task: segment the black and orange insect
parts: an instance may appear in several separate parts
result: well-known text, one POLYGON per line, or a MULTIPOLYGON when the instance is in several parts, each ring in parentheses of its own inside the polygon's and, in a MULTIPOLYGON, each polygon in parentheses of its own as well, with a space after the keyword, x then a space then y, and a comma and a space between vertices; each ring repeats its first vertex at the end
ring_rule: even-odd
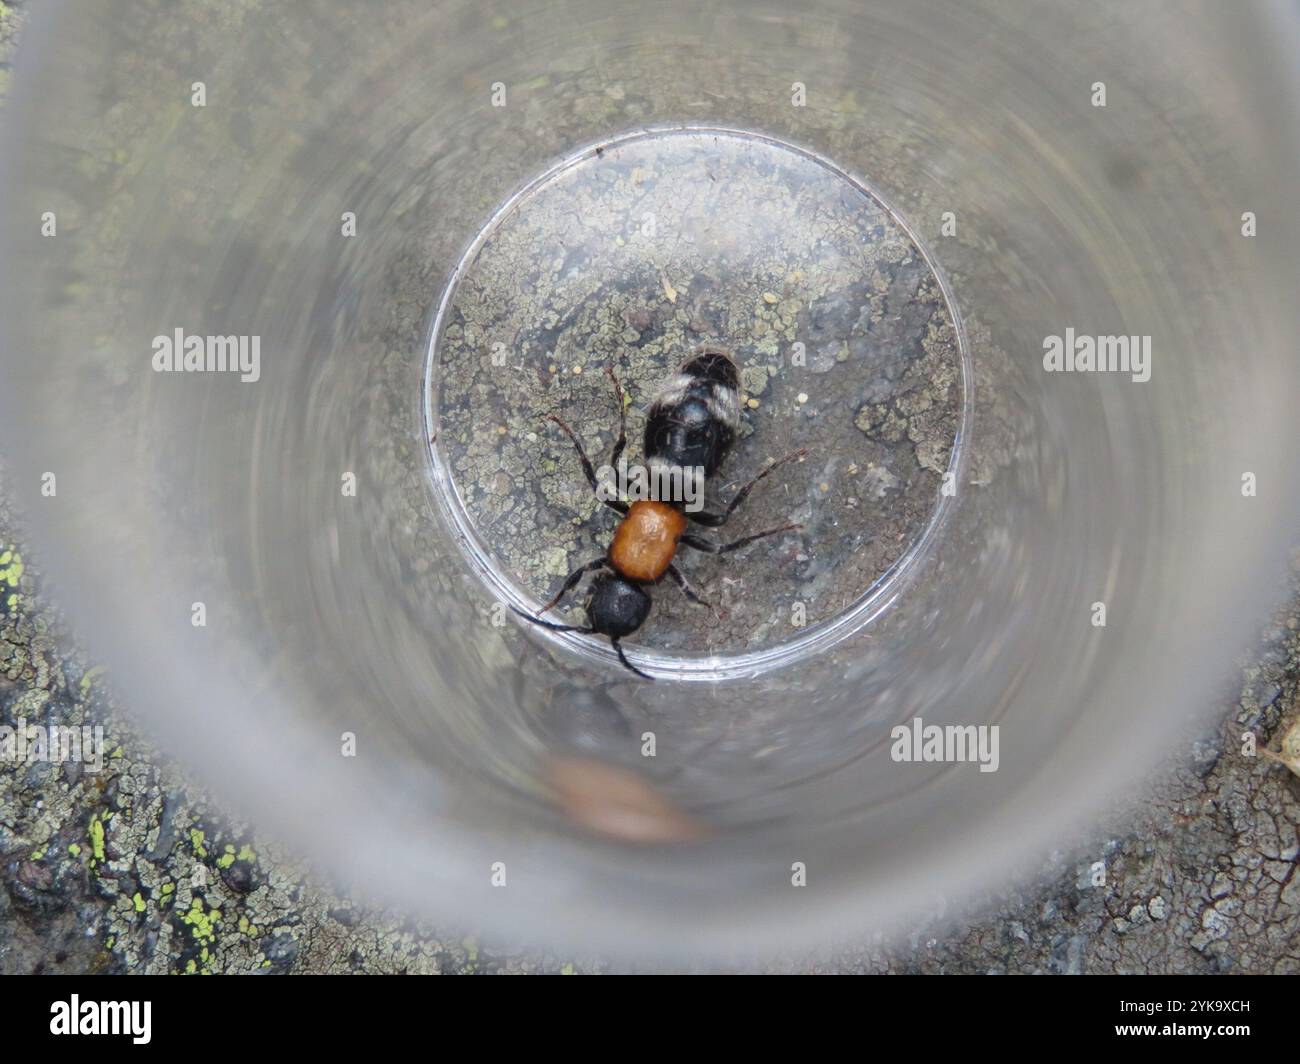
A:
MULTIPOLYGON (((788 524, 758 532, 727 543, 710 542, 687 531, 690 522, 708 527, 721 528, 761 480, 783 465, 806 456, 806 449, 797 450, 762 470, 739 490, 721 513, 687 511, 682 502, 642 499, 629 503, 602 495, 592 463, 575 433, 561 418, 550 416, 576 448, 585 477, 599 499, 622 516, 606 554, 575 569, 540 613, 549 612, 589 573, 595 573, 586 607, 588 626, 558 624, 515 610, 527 621, 554 631, 606 635, 626 669, 644 678, 653 679, 630 664, 619 641, 642 627, 653 604, 648 589, 668 574, 693 604, 714 608, 697 595, 672 562, 680 545, 711 554, 726 554, 773 535, 803 529, 801 524, 788 524)), ((737 367, 728 352, 707 347, 689 359, 658 393, 648 412, 643 449, 650 469, 711 478, 720 467, 734 441, 739 422, 739 384, 737 367)), ((608 464, 616 467, 626 446, 625 407, 621 385, 607 366, 618 404, 620 427, 608 464)))

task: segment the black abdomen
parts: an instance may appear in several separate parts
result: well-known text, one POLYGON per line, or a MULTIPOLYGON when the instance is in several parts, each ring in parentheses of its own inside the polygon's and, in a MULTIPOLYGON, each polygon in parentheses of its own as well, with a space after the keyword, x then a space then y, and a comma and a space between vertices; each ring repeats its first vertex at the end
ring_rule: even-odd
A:
POLYGON ((702 468, 706 477, 711 477, 721 465, 734 440, 739 421, 738 373, 735 364, 729 355, 717 349, 707 349, 685 362, 677 376, 670 380, 650 408, 645 432, 644 453, 648 462, 686 469, 702 468))
POLYGON ((644 452, 649 460, 660 459, 668 465, 684 468, 703 467, 706 476, 712 476, 721 464, 734 439, 734 434, 727 425, 711 413, 708 402, 700 396, 690 396, 672 407, 653 409, 646 425, 644 452))

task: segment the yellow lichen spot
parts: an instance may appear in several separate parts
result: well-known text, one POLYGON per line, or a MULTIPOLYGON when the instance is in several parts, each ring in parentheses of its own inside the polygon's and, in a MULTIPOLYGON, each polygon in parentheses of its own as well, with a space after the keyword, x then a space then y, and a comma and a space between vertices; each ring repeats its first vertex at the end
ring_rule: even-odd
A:
POLYGON ((207 857, 207 851, 204 845, 205 837, 205 833, 202 829, 191 828, 189 834, 192 847, 197 855, 201 858, 207 857))
POLYGON ((68 846, 68 853, 75 858, 79 856, 81 852, 81 848, 79 844, 73 843, 68 846))
POLYGON ((105 857, 105 833, 104 826, 99 814, 93 814, 89 826, 89 839, 91 846, 92 854, 94 861, 103 861, 105 857))
POLYGON ((181 917, 182 922, 190 927, 194 939, 201 944, 214 942, 216 930, 215 926, 220 920, 220 912, 216 908, 205 913, 202 899, 196 897, 192 900, 190 909, 181 917))
POLYGON ((11 588, 17 587, 25 570, 20 555, 15 551, 11 549, 0 553, 0 582, 11 588))
POLYGON ((143 913, 146 908, 146 904, 140 892, 136 892, 133 896, 132 900, 134 908, 137 913, 143 913))
POLYGON ((79 684, 79 690, 82 698, 84 699, 95 679, 105 671, 105 666, 94 666, 86 671, 83 675, 79 684))
POLYGON ((769 292, 764 292, 762 295, 762 300, 769 305, 775 304, 779 302, 779 298, 775 293, 769 292))

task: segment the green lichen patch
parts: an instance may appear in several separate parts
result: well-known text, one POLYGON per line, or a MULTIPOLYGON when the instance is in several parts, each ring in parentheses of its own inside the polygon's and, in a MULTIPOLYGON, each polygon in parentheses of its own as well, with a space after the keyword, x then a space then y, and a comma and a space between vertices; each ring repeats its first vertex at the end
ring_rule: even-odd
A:
POLYGON ((96 813, 91 818, 88 828, 88 835, 93 859, 92 863, 101 862, 105 859, 105 829, 100 814, 96 813))

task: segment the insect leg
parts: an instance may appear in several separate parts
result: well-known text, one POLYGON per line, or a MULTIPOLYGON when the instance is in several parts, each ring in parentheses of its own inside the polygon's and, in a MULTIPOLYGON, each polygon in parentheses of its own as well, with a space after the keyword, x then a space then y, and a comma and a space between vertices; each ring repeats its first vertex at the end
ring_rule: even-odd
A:
POLYGON ((694 604, 708 608, 716 614, 718 613, 717 607, 713 604, 700 598, 688 582, 685 577, 674 565, 670 565, 667 571, 687 599, 694 604))
POLYGON ((585 574, 603 567, 607 564, 606 556, 602 556, 581 566, 569 574, 559 592, 539 611, 539 615, 547 612, 557 605, 565 595, 577 585, 585 574))
POLYGON ((808 453, 806 448, 801 448, 785 456, 763 469, 738 491, 723 513, 717 514, 706 512, 686 513, 687 517, 696 523, 709 527, 721 527, 744 501, 757 484, 778 468, 790 462, 801 459, 808 453))
POLYGON ((697 550, 712 554, 723 554, 732 552, 764 538, 788 531, 800 530, 806 527, 801 524, 789 524, 765 530, 725 544, 713 543, 689 534, 682 535, 678 542, 697 550))
POLYGON ((578 453, 584 474, 592 490, 603 503, 620 514, 626 514, 628 510, 627 504, 617 499, 606 499, 602 497, 593 466, 578 438, 569 426, 557 416, 551 414, 548 419, 557 424, 568 436, 578 453))

